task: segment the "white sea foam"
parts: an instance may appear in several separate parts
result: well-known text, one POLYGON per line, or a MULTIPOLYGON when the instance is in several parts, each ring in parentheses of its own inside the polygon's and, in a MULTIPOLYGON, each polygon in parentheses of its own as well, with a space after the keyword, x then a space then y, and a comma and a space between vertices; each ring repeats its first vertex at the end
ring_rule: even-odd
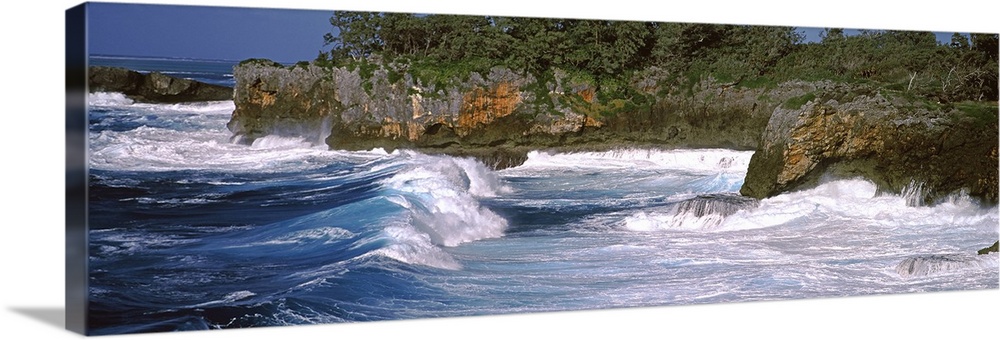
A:
POLYGON ((383 235, 389 239, 389 245, 369 253, 372 255, 388 257, 404 263, 428 266, 442 269, 457 270, 463 268, 453 257, 432 242, 429 235, 419 231, 411 225, 401 223, 384 228, 383 235))
POLYGON ((119 107, 128 105, 132 105, 134 101, 128 98, 123 93, 109 92, 97 92, 88 94, 88 105, 99 107, 119 107))
POLYGON ((632 168, 652 168, 699 172, 746 172, 753 151, 738 151, 722 149, 664 150, 632 149, 622 149, 603 152, 553 153, 535 151, 529 152, 528 157, 524 164, 514 170, 561 169, 609 169, 632 168))
POLYGON ((213 305, 222 304, 227 304, 231 303, 251 297, 255 296, 258 294, 245 290, 230 293, 220 299, 190 306, 189 308, 194 308, 205 307, 213 305))
POLYGON ((121 110, 112 113, 116 115, 132 116, 135 122, 149 124, 125 131, 105 130, 90 133, 90 163, 92 168, 104 170, 165 171, 174 170, 214 170, 236 172, 281 172, 306 170, 325 166, 336 160, 356 160, 360 162, 385 157, 384 151, 360 152, 331 151, 324 145, 312 144, 302 138, 274 136, 265 136, 248 145, 230 143, 231 134, 225 127, 234 108, 232 101, 218 102, 174 104, 130 104, 126 101, 115 101, 124 98, 117 93, 91 97, 93 103, 102 102, 121 110))
POLYGON ((251 144, 251 149, 257 150, 278 149, 307 149, 313 147, 312 143, 306 141, 305 138, 299 137, 288 137, 273 135, 269 135, 257 139, 251 144))
POLYGON ((342 228, 328 226, 301 230, 289 233, 264 242, 247 245, 249 246, 258 245, 276 245, 297 244, 321 241, 325 244, 329 244, 338 240, 342 240, 352 238, 357 235, 342 228))
POLYGON ((98 241, 103 244, 99 249, 96 255, 103 256, 110 256, 131 255, 144 252, 150 249, 157 249, 174 247, 186 244, 197 242, 197 239, 188 239, 175 237, 171 235, 151 235, 143 233, 140 231, 126 231, 116 230, 113 232, 104 231, 106 232, 97 231, 93 233, 92 237, 94 241, 98 241))
MULTIPOLYGON (((91 105, 99 104, 114 110, 106 120, 126 120, 143 125, 129 130, 105 129, 90 133, 90 164, 92 168, 105 170, 156 171, 187 170, 210 170, 234 172, 288 172, 308 170, 326 166, 332 162, 346 160, 361 163, 391 156, 383 150, 378 149, 367 152, 330 151, 324 143, 314 143, 303 138, 270 135, 258 138, 251 146, 229 142, 232 134, 226 127, 234 108, 233 101, 171 104, 154 104, 132 103, 119 93, 91 95, 91 105)), ((110 126, 108 122, 102 122, 99 126, 110 126)))
POLYGON ((479 203, 480 198, 495 196, 507 190, 496 174, 481 164, 471 159, 445 156, 432 156, 403 150, 398 156, 404 167, 382 183, 388 190, 385 199, 404 209, 404 215, 383 230, 383 235, 390 240, 389 245, 377 250, 374 254, 385 256, 407 263, 424 265, 446 269, 457 269, 462 267, 441 247, 452 247, 464 243, 489 238, 502 237, 508 221, 479 203))
POLYGON ((919 277, 971 269, 976 270, 980 270, 988 268, 995 268, 1000 264, 997 254, 986 254, 982 255, 964 254, 944 254, 940 255, 933 255, 919 256, 906 259, 900 262, 895 271, 903 278, 919 277))
POLYGON ((637 231, 670 230, 713 230, 720 226, 729 216, 741 211, 755 208, 758 204, 756 200, 735 195, 714 195, 701 195, 691 198, 687 198, 664 209, 651 211, 641 211, 626 218, 623 222, 626 229, 637 231))
POLYGON ((720 225, 725 220, 725 216, 713 214, 698 216, 686 213, 648 213, 640 211, 626 218, 623 222, 626 229, 636 231, 677 230, 710 230, 720 225))
POLYGON ((203 197, 187 198, 156 199, 145 197, 139 197, 135 198, 125 198, 120 201, 127 201, 134 200, 142 204, 157 204, 174 206, 181 205, 186 205, 205 204, 218 202, 218 200, 203 197))
POLYGON ((831 181, 812 189, 782 194, 761 201, 759 208, 735 214, 723 224, 726 229, 742 229, 778 226, 796 219, 829 220, 850 220, 859 223, 896 227, 905 226, 940 225, 951 226, 974 225, 997 219, 996 207, 985 209, 972 202, 968 197, 955 197, 951 200, 935 206, 912 206, 909 197, 902 195, 878 195, 876 185, 871 182, 860 179, 831 181))
POLYGON ((943 203, 933 206, 914 206, 908 195, 877 194, 877 187, 871 182, 860 179, 830 181, 808 190, 787 193, 763 200, 755 207, 744 207, 735 212, 698 214, 678 209, 679 205, 668 208, 653 208, 635 212, 621 221, 625 229, 637 231, 676 230, 731 231, 777 227, 800 226, 804 224, 829 224, 849 221, 856 224, 891 227, 941 226, 951 228, 997 222, 997 208, 982 208, 966 196, 955 196, 943 203))
POLYGON ((203 113, 211 115, 215 115, 230 116, 235 107, 233 101, 216 101, 196 102, 167 104, 157 103, 137 103, 123 94, 115 92, 96 92, 88 94, 87 100, 89 106, 100 108, 115 108, 123 110, 118 114, 133 115, 140 115, 152 113, 159 114, 174 114, 203 113))
POLYGON ((400 193, 407 202, 400 205, 412 212, 412 224, 422 232, 427 234, 435 245, 454 246, 466 242, 501 236, 507 225, 506 220, 479 204, 478 197, 491 197, 506 190, 495 173, 487 169, 481 164, 471 159, 442 156, 430 156, 417 153, 407 152, 406 167, 394 176, 384 181, 384 185, 394 191, 400 193))

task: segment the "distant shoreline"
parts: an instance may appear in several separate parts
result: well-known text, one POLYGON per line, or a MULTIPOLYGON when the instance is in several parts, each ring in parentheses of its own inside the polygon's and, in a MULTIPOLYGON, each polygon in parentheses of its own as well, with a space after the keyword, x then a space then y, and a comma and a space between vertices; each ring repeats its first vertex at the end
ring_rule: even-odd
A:
POLYGON ((119 92, 136 101, 151 103, 170 103, 225 100, 231 100, 233 89, 229 87, 169 76, 158 72, 143 73, 120 67, 98 66, 90 66, 88 70, 88 87, 90 92, 119 92))

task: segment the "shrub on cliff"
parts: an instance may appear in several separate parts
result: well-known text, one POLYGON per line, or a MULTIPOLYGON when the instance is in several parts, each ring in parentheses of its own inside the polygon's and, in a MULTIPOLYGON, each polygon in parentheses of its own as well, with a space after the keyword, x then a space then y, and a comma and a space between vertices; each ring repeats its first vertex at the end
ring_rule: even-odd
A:
POLYGON ((843 29, 828 29, 820 42, 805 43, 793 27, 761 26, 482 16, 434 15, 338 11, 329 20, 336 30, 324 37, 331 49, 318 55, 316 65, 342 66, 379 59, 384 66, 402 58, 412 74, 434 84, 453 77, 455 73, 482 72, 499 65, 542 79, 554 69, 587 74, 594 79, 599 97, 623 99, 633 94, 621 90, 639 72, 654 67, 672 74, 659 88, 686 89, 690 94, 694 85, 708 77, 733 86, 755 87, 770 86, 789 80, 833 80, 851 83, 866 83, 903 93, 913 94, 936 102, 997 101, 997 34, 955 35, 950 44, 938 44, 931 32, 867 30, 852 36, 845 35, 843 29))
POLYGON ((283 67, 283 65, 274 61, 267 59, 256 58, 252 58, 241 61, 238 65, 241 66, 252 64, 258 64, 264 66, 283 67))

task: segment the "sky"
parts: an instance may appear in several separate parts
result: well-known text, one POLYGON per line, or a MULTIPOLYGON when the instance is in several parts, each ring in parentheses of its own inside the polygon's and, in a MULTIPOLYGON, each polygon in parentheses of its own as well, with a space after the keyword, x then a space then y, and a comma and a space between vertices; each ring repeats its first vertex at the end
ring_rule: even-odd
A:
MULTIPOLYGON (((325 50, 323 36, 332 30, 329 20, 332 10, 305 10, 194 6, 105 3, 90 3, 89 44, 91 54, 108 55, 237 60, 252 58, 265 58, 286 63, 314 59, 320 50, 325 50)), ((817 42, 822 28, 804 27, 799 30, 804 33, 806 42, 817 42)), ((949 42, 952 32, 937 33, 938 42, 949 42)), ((856 30, 846 30, 848 35, 856 30)))
POLYGON ((314 59, 324 47, 323 36, 333 27, 328 23, 333 11, 194 6, 132 4, 90 3, 88 24, 89 54, 235 60, 242 60, 250 58, 264 58, 285 62, 314 59))
MULTIPOLYGON (((798 31, 804 34, 803 42, 818 42, 822 39, 820 35, 824 30, 826 28, 811 27, 799 27, 798 31)), ((947 44, 951 42, 951 38, 954 32, 934 32, 936 39, 939 43, 947 44)), ((851 36, 859 34, 862 32, 858 29, 845 29, 843 34, 851 36)), ((967 36, 968 36, 968 33, 960 32, 967 36)))

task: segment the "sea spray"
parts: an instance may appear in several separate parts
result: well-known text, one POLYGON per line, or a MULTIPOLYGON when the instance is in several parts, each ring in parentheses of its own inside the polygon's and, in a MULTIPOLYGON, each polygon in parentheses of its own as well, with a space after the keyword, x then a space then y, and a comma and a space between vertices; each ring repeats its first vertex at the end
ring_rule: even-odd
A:
POLYGON ((741 211, 754 209, 759 205, 758 200, 733 194, 706 194, 683 200, 672 205, 664 212, 654 212, 640 211, 628 217, 623 221, 625 229, 639 231, 668 230, 712 230, 721 225, 727 217, 741 211))
POLYGON ((124 95, 125 94, 114 92, 96 92, 94 93, 90 93, 87 98, 89 106, 97 108, 104 107, 120 107, 126 105, 131 105, 135 102, 124 95))
POLYGON ((383 182, 390 192, 400 196, 405 202, 399 203, 409 210, 413 227, 428 235, 430 241, 437 245, 452 246, 485 238, 500 237, 507 226, 506 220, 478 203, 478 197, 491 197, 504 189, 496 175, 474 160, 443 156, 431 156, 407 152, 408 165, 394 176, 383 182))
POLYGON ((304 138, 300 137, 287 137, 275 135, 268 135, 257 139, 251 144, 251 148, 256 150, 273 149, 307 149, 313 146, 313 144, 309 142, 304 138))
POLYGON ((938 275, 956 271, 969 270, 982 270, 988 268, 996 268, 1000 263, 996 254, 986 254, 982 255, 970 254, 941 254, 937 255, 929 255, 917 256, 905 259, 898 264, 895 271, 904 279, 934 275, 938 275))
POLYGON ((265 244, 285 244, 314 239, 351 239, 352 248, 366 252, 345 260, 345 267, 351 263, 379 258, 387 258, 407 264, 451 270, 462 269, 461 264, 442 248, 454 246, 483 239, 501 237, 508 221, 478 203, 480 198, 495 196, 507 190, 495 173, 473 159, 426 155, 410 151, 398 151, 391 154, 382 154, 388 157, 378 164, 373 164, 370 171, 379 173, 388 172, 393 174, 379 181, 381 187, 380 194, 376 197, 298 221, 294 225, 306 225, 338 222, 349 216, 366 216, 363 223, 350 227, 354 232, 339 228, 326 227, 288 233, 269 237, 265 244))
POLYGON ((658 168, 691 171, 696 172, 740 172, 745 173, 752 155, 753 151, 739 151, 719 149, 700 149, 690 150, 686 149, 668 150, 640 149, 620 149, 603 152, 552 153, 537 151, 528 152, 528 158, 519 169, 571 168, 591 168, 602 169, 625 168, 658 168))
POLYGON ((388 154, 382 152, 352 152, 332 151, 324 144, 314 144, 304 138, 270 135, 259 138, 249 147, 233 140, 225 126, 234 109, 233 101, 169 104, 155 104, 135 103, 118 93, 100 93, 89 96, 91 109, 90 158, 91 169, 126 171, 156 171, 203 170, 233 172, 293 172, 327 167, 330 163, 368 161, 383 158, 388 154))

